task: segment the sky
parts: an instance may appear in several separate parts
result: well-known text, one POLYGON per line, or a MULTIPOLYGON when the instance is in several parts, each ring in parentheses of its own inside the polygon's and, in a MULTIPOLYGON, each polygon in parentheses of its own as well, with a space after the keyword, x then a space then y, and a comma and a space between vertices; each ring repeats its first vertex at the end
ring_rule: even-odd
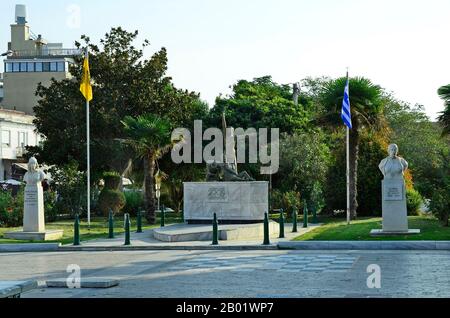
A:
POLYGON ((348 66, 351 76, 365 76, 392 93, 398 98, 410 103, 424 105, 428 115, 433 119, 445 108, 437 93, 437 88, 450 83, 450 18, 450 0, 444 0, 202 0, 2 0, 0 15, 0 53, 5 52, 10 38, 10 24, 14 22, 14 4, 27 4, 29 23, 33 32, 39 34, 51 42, 61 42, 69 49, 82 34, 89 35, 94 42, 98 42, 111 27, 121 26, 130 31, 139 30, 139 40, 149 39, 152 46, 144 51, 147 57, 162 47, 167 47, 169 60, 169 73, 177 87, 196 91, 212 106, 217 95, 229 95, 231 85, 242 79, 250 80, 256 77, 271 75, 276 82, 285 84, 297 82, 304 78, 326 76, 334 78, 344 76, 348 66))

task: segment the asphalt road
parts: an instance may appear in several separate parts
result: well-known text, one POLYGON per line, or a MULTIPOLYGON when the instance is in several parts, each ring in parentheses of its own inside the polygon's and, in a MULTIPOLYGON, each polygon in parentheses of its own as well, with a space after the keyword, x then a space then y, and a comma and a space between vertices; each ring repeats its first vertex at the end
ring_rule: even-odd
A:
POLYGON ((109 289, 59 289, 43 288, 24 294, 23 298, 90 298, 94 297, 131 298, 263 298, 346 297, 350 298, 385 297, 450 297, 450 252, 366 251, 307 251, 241 251, 154 251, 150 252, 102 252, 22 253, 0 254, 0 280, 37 280, 41 282, 51 279, 65 279, 74 273, 67 271, 68 266, 81 269, 81 278, 112 278, 120 280, 120 286, 109 289), (370 288, 367 284, 369 276, 370 288))

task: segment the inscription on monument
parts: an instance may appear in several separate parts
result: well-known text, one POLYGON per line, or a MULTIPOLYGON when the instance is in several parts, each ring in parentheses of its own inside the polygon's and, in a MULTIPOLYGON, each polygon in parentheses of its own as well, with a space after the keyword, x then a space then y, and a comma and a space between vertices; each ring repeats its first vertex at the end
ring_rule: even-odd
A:
POLYGON ((403 189, 403 184, 401 183, 390 183, 386 182, 384 189, 385 199, 387 201, 400 201, 404 200, 403 189))
POLYGON ((35 191, 25 191, 24 196, 25 201, 26 205, 31 206, 37 206, 38 204, 38 193, 35 191))
POLYGON ((208 201, 217 202, 227 202, 228 200, 227 192, 225 187, 212 187, 214 188, 209 188, 208 193, 208 201))

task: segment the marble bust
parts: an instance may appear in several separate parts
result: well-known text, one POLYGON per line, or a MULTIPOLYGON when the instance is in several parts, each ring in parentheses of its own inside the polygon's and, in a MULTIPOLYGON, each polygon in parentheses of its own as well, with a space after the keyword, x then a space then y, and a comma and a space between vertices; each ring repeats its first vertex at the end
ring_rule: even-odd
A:
POLYGON ((41 182, 46 178, 45 173, 40 170, 39 169, 38 163, 36 158, 33 157, 29 159, 28 166, 28 172, 24 175, 24 180, 27 184, 27 186, 32 186, 41 185, 41 182))
POLYGON ((404 180, 404 173, 408 168, 408 162, 404 159, 398 156, 399 149, 396 144, 391 144, 388 149, 389 156, 380 162, 379 168, 383 175, 386 180, 404 180))

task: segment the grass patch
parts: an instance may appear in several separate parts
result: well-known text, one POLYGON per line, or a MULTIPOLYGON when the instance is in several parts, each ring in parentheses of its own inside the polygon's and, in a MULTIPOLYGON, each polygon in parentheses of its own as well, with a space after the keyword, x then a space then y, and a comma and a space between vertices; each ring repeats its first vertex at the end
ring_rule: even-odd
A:
POLYGON ((443 241, 450 240, 450 228, 443 227, 438 220, 432 217, 418 216, 409 217, 409 229, 421 229, 421 234, 417 235, 407 236, 373 237, 369 236, 372 229, 382 229, 382 218, 367 218, 354 221, 349 227, 344 219, 328 219, 320 218, 319 221, 325 225, 295 239, 293 241, 393 241, 391 240, 400 241, 414 240, 417 241, 423 240, 434 241, 443 241))
MULTIPOLYGON (((91 221, 91 226, 89 231, 87 220, 81 220, 80 229, 80 235, 81 241, 87 241, 96 239, 107 238, 109 230, 108 227, 108 222, 107 218, 93 218, 91 221)), ((58 241, 53 241, 56 243, 69 244, 73 242, 74 228, 74 220, 65 220, 46 224, 46 230, 64 230, 64 235, 62 239, 58 241)), ((22 227, 16 228, 0 228, 0 244, 31 243, 31 241, 22 241, 6 239, 4 237, 4 233, 8 232, 21 231, 22 227)), ((114 231, 116 235, 124 234, 124 221, 123 217, 116 217, 114 221, 114 231)), ((160 220, 158 217, 156 225, 150 225, 143 217, 143 230, 146 230, 160 227, 160 220)), ((184 221, 180 217, 170 216, 166 216, 166 224, 180 223, 184 221)), ((131 233, 136 232, 136 218, 132 218, 131 221, 132 226, 131 229, 131 233)), ((47 241, 46 243, 52 243, 52 241, 47 241)), ((32 243, 40 243, 35 241, 32 243)))

